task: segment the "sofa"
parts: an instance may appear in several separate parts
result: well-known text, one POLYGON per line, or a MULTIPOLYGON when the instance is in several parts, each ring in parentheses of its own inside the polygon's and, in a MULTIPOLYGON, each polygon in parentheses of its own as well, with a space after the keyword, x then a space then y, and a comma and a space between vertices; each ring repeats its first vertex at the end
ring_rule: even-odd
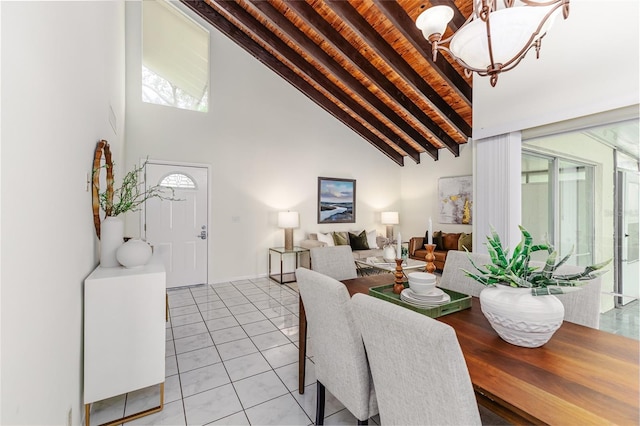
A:
MULTIPOLYGON (((435 231, 432 240, 436 247, 434 251, 435 258, 434 263, 438 271, 443 271, 446 260, 447 254, 450 250, 463 251, 466 247, 468 251, 472 251, 472 233, 447 233, 440 231, 435 231)), ((418 260, 424 261, 426 256, 427 252, 424 246, 427 242, 428 234, 425 234, 425 237, 411 237, 409 244, 409 257, 418 260)))
POLYGON ((309 249, 317 247, 323 247, 337 245, 349 245, 351 246, 354 259, 360 259, 364 260, 369 257, 383 256, 383 248, 387 241, 385 237, 376 235, 376 230, 371 231, 350 231, 319 233, 310 233, 305 240, 302 240, 298 245, 301 247, 309 249))

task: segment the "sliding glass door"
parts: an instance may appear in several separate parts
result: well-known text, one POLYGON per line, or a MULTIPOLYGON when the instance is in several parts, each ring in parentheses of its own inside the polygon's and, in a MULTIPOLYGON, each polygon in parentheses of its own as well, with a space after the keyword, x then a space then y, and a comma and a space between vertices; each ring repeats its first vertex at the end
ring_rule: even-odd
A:
MULTIPOLYGON (((585 266, 593 263, 594 229, 594 189, 593 166, 557 157, 528 152, 523 152, 522 159, 522 225, 531 232, 536 242, 547 240, 554 245, 562 256, 574 249, 574 255, 568 263, 585 266)), ((543 260, 546 254, 540 253, 535 259, 543 260)))
POLYGON ((640 229, 639 225, 640 203, 639 197, 640 191, 640 179, 638 171, 626 170, 619 166, 617 170, 617 191, 616 214, 617 222, 616 231, 616 268, 617 276, 615 293, 623 295, 615 298, 615 306, 619 307, 640 297, 640 255, 639 251, 640 229))

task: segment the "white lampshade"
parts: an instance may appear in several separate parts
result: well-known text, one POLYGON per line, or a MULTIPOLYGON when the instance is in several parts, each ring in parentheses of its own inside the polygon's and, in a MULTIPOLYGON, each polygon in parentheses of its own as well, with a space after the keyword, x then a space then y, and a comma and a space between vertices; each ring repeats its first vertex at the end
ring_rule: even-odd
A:
POLYGON ((283 228, 297 228, 299 225, 299 212, 292 212, 289 211, 285 212, 278 212, 278 227, 283 228))
MULTIPOLYGON (((490 14, 491 35, 493 56, 495 64, 505 64, 517 56, 519 52, 545 33, 553 21, 554 16, 545 22, 539 36, 530 40, 531 36, 537 29, 543 18, 549 11, 550 7, 531 7, 524 6, 501 9, 490 14)), ((471 67, 485 70, 491 65, 488 50, 487 30, 486 25, 481 19, 475 19, 467 25, 459 29, 451 40, 449 47, 452 53, 471 67)))
POLYGON ((381 223, 387 225, 392 225, 399 224, 399 216, 398 212, 382 212, 381 215, 381 223))
POLYGON ((425 39, 429 40, 430 36, 434 34, 439 34, 443 36, 449 23, 453 17, 454 13, 451 7, 444 5, 437 5, 439 6, 434 6, 422 12, 418 17, 416 21, 416 25, 422 32, 425 39))

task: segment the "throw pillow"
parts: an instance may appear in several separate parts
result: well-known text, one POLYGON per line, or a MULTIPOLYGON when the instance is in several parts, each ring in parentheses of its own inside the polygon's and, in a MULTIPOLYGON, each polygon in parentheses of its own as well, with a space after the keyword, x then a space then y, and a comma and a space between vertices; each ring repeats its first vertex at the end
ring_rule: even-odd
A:
POLYGON ((369 248, 367 239, 367 235, 365 231, 360 232, 362 233, 356 234, 349 232, 349 243, 353 251, 354 250, 368 250, 369 248))
POLYGON ((442 232, 443 231, 435 231, 433 234, 433 242, 436 246, 436 250, 444 251, 444 248, 442 232))
POLYGON ((368 247, 371 249, 378 249, 376 231, 374 228, 374 230, 367 232, 366 231, 367 241, 368 247))
POLYGON ((460 236, 460 233, 444 233, 442 234, 443 246, 444 250, 457 250, 458 248, 458 244, 460 236))
POLYGON ((336 246, 343 245, 349 245, 349 239, 348 232, 333 232, 333 239, 336 246))
POLYGON ((458 250, 463 251, 464 251, 465 247, 470 253, 472 250, 472 233, 467 234, 465 233, 461 233, 458 243, 458 250))
POLYGON ((318 241, 325 243, 326 243, 327 246, 331 247, 335 245, 334 242, 332 234, 329 233, 325 234, 319 232, 318 231, 317 236, 318 241))

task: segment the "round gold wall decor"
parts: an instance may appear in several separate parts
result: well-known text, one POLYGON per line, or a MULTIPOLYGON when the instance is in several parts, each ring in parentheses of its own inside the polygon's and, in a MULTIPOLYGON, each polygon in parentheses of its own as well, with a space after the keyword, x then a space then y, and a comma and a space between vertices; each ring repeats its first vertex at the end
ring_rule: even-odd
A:
POLYGON ((106 194, 108 201, 106 204, 108 206, 105 212, 105 216, 111 216, 111 207, 113 203, 113 182, 114 184, 112 156, 109 145, 106 140, 102 140, 97 143, 94 155, 92 174, 93 181, 92 188, 92 203, 94 224, 98 238, 100 238, 100 223, 101 225, 99 196, 100 190, 100 176, 102 168, 106 169, 106 194), (104 165, 101 164, 103 155, 104 155, 104 165))

